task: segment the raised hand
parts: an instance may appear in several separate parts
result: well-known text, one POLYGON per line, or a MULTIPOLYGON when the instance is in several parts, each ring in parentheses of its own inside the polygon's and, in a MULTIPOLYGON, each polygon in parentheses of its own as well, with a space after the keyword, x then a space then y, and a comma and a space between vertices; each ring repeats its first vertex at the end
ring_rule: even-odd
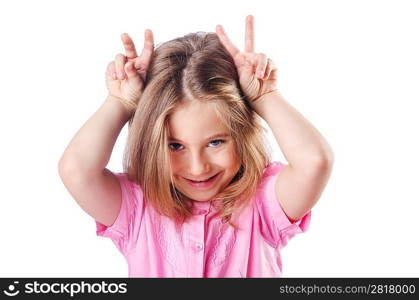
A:
POLYGON ((135 45, 129 35, 125 33, 120 36, 125 49, 126 55, 120 53, 116 55, 115 60, 109 63, 106 72, 106 83, 110 96, 118 98, 129 111, 135 111, 140 98, 144 89, 144 84, 148 67, 152 58, 154 50, 154 45, 153 34, 151 30, 147 29, 144 35, 144 46, 140 56, 138 56, 135 45))
POLYGON ((250 102, 253 102, 263 95, 277 90, 277 69, 272 60, 268 58, 264 53, 254 53, 254 18, 250 14, 246 19, 245 44, 245 49, 243 53, 232 43, 221 25, 216 25, 216 32, 221 42, 233 58, 239 76, 240 86, 250 102))

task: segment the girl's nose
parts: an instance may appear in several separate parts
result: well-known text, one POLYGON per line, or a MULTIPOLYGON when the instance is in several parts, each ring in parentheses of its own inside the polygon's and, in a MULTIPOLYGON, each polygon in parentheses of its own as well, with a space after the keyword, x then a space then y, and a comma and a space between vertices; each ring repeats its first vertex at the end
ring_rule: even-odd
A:
POLYGON ((204 176, 209 175, 208 174, 210 170, 208 161, 203 156, 202 158, 199 154, 197 155, 192 155, 192 156, 189 163, 189 172, 191 177, 192 175, 192 178, 200 178, 204 176))

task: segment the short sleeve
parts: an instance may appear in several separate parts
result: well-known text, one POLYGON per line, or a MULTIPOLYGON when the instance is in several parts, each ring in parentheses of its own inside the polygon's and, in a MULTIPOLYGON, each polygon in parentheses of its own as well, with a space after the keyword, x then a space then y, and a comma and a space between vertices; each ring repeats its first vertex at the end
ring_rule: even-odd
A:
POLYGON ((139 228, 135 228, 141 224, 141 220, 143 207, 143 195, 142 191, 137 184, 129 181, 126 173, 114 173, 118 180, 121 188, 122 195, 121 207, 118 215, 113 225, 109 227, 95 220, 96 226, 96 235, 98 236, 110 238, 122 254, 126 254, 135 244, 133 237, 134 237, 136 232, 138 232, 139 228))
POLYGON ((297 234, 305 232, 308 230, 311 218, 311 210, 306 213, 302 218, 293 223, 289 220, 281 206, 276 196, 275 187, 275 182, 281 171, 285 165, 279 162, 272 162, 264 171, 256 196, 256 204, 260 219, 260 228, 263 238, 274 248, 282 248, 286 246, 289 240, 297 234))

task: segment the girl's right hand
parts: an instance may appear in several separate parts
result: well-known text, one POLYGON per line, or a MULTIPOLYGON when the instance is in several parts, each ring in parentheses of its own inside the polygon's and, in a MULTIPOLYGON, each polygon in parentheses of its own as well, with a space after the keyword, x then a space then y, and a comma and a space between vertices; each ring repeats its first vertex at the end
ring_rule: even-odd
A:
POLYGON ((139 57, 137 54, 135 45, 127 33, 120 35, 126 52, 126 56, 120 53, 115 57, 115 61, 109 62, 106 73, 106 83, 109 95, 118 98, 129 112, 134 112, 144 89, 144 84, 146 77, 147 70, 153 55, 154 47, 153 34, 150 29, 145 30, 144 47, 139 57))

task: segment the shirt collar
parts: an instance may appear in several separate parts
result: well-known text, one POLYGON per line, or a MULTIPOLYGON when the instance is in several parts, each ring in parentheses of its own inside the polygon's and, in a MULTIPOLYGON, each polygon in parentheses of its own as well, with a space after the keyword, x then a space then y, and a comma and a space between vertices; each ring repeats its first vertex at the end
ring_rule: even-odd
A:
POLYGON ((192 213, 195 215, 198 215, 207 214, 211 211, 217 211, 222 201, 220 200, 212 200, 208 201, 193 201, 192 213))

